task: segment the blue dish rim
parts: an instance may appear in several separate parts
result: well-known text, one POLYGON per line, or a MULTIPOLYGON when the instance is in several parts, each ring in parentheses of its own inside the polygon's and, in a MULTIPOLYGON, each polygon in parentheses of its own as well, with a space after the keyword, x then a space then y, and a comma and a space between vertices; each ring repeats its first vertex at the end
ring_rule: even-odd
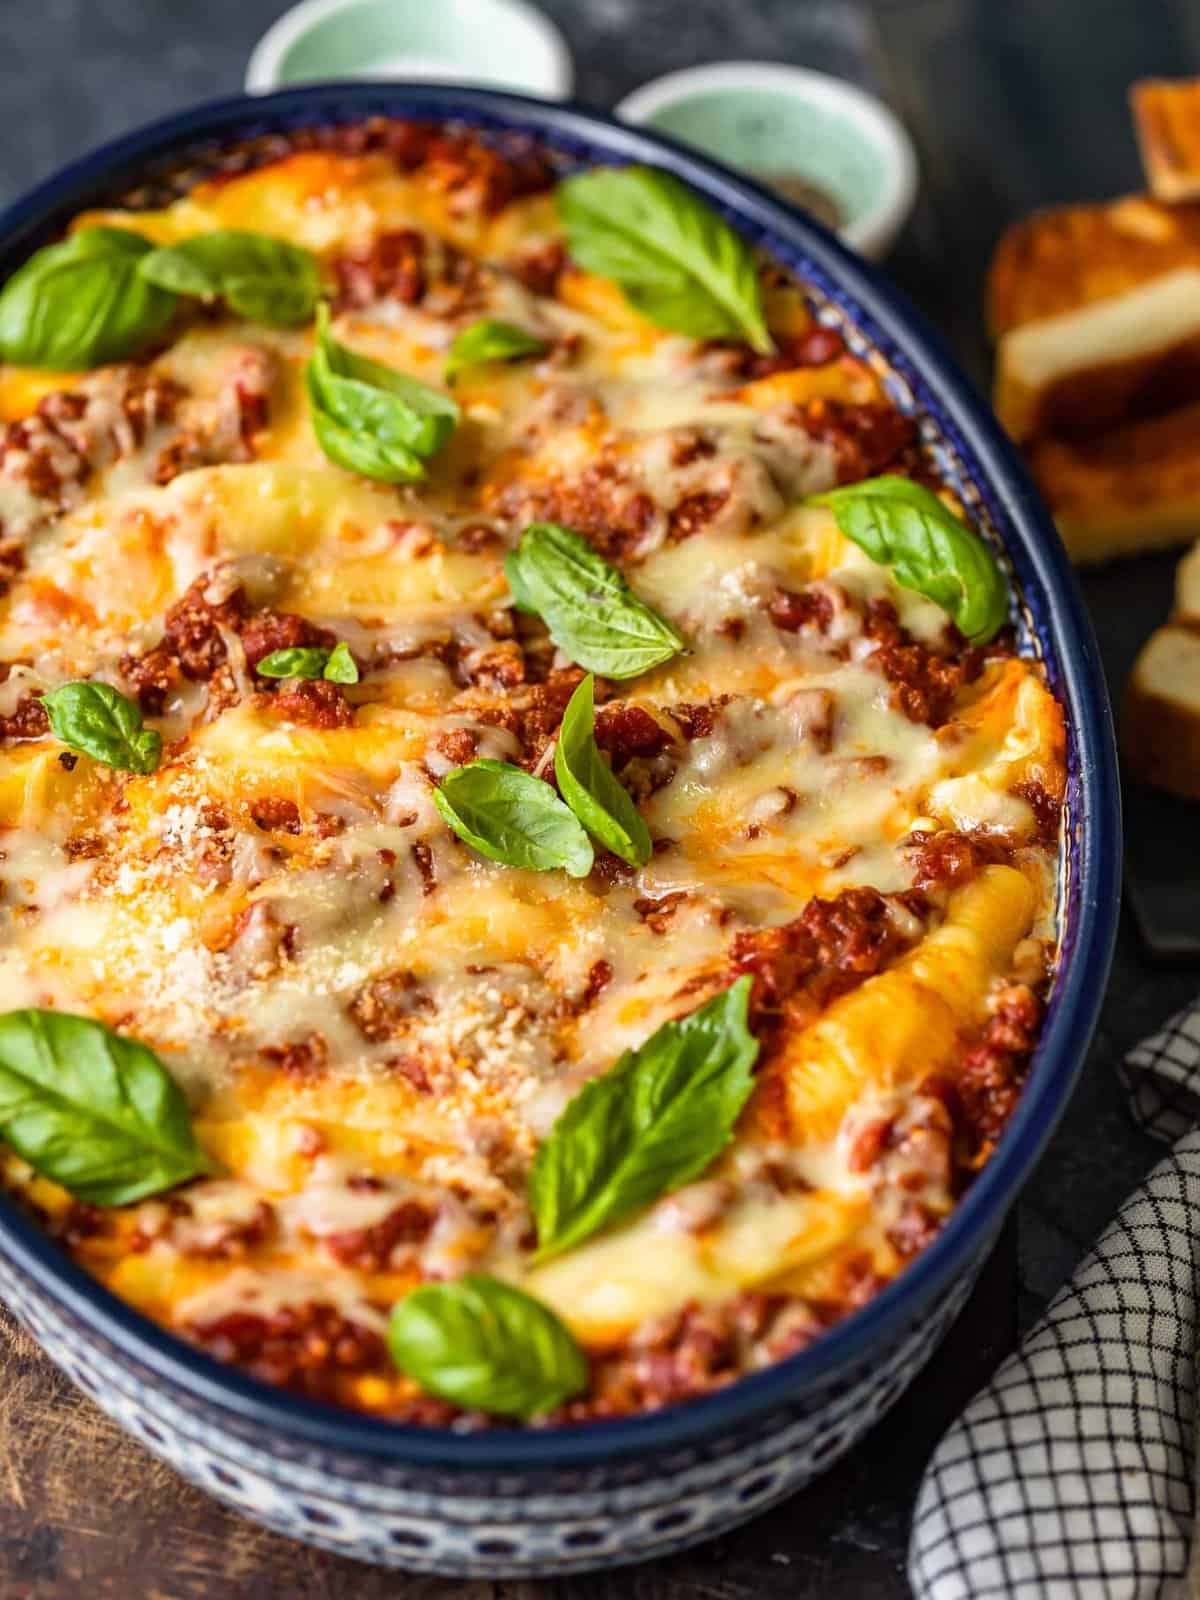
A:
POLYGON ((263 96, 228 96, 151 122, 68 164, 0 212, 0 277, 83 206, 152 174, 150 163, 214 143, 383 114, 462 122, 667 168, 702 192, 750 231, 802 255, 917 389, 934 392, 941 429, 979 470, 978 480, 1026 591, 1046 599, 1037 631, 1055 636, 1056 686, 1068 706, 1076 823, 1065 964, 1022 1100, 991 1160, 932 1245, 870 1302, 807 1349, 709 1396, 654 1413, 545 1430, 504 1430, 468 1435, 365 1417, 293 1396, 221 1365, 118 1300, 66 1256, 37 1225, 0 1201, 0 1251, 76 1319, 163 1382, 242 1423, 345 1454, 467 1472, 538 1470, 592 1465, 668 1451, 734 1432, 773 1408, 801 1403, 807 1391, 919 1316, 921 1306, 989 1245, 1065 1109, 1097 1021, 1116 934, 1120 889, 1120 801, 1112 718, 1095 637, 1065 551, 1011 444, 928 323, 880 274, 770 192, 664 135, 621 124, 602 110, 484 89, 374 81, 312 84, 263 96))

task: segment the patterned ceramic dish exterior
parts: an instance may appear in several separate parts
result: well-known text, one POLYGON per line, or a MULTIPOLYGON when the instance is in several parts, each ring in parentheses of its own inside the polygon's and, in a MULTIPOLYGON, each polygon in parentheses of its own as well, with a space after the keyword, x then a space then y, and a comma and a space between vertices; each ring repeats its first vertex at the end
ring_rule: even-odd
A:
POLYGON ((186 1476, 241 1511, 287 1534, 375 1563, 472 1577, 563 1572, 647 1558, 713 1535, 784 1497, 832 1463, 894 1402, 935 1348, 964 1302, 1016 1194, 1066 1104, 1099 1008, 1117 919, 1119 807, 1110 719, 1094 642, 1061 547, 1004 440, 927 330, 872 273, 816 227, 758 189, 659 137, 620 127, 600 115, 483 91, 372 85, 322 85, 255 100, 231 99, 154 124, 73 165, 9 209, 0 222, 0 278, 84 207, 126 198, 141 184, 154 190, 206 169, 220 148, 306 125, 353 121, 375 114, 458 120, 486 130, 526 132, 580 163, 643 161, 673 170, 806 281, 824 318, 876 369, 900 409, 918 418, 927 444, 973 517, 1003 549, 1020 602, 1024 646, 1042 655, 1070 720, 1067 840, 1061 883, 1061 952, 1049 1012, 1024 1095, 996 1153, 934 1243, 894 1283, 812 1347, 713 1395, 651 1415, 554 1430, 473 1434, 389 1424, 300 1400, 217 1365, 115 1300, 6 1203, 0 1210, 0 1292, 58 1363, 111 1415, 186 1476))

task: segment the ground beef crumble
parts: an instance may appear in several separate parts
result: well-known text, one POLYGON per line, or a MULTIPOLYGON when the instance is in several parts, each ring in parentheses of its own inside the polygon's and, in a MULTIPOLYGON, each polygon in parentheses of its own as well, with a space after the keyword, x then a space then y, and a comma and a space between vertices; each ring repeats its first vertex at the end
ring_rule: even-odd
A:
POLYGON ((315 1399, 340 1399, 344 1380, 366 1372, 389 1369, 385 1343, 378 1334, 352 1321, 330 1304, 309 1303, 265 1313, 235 1311, 206 1322, 191 1323, 184 1331, 194 1344, 219 1360, 236 1364, 263 1380, 315 1399))
POLYGON ((654 499, 631 477, 626 463, 601 456, 572 478, 540 478, 535 481, 515 480, 487 498, 488 512, 518 527, 533 521, 551 521, 563 524, 586 537, 607 560, 621 562, 637 556, 662 514, 654 499))
POLYGON ((847 353, 845 343, 838 330, 824 324, 815 323, 800 333, 776 336, 776 349, 770 353, 759 352, 744 344, 735 344, 724 341, 710 341, 707 348, 724 356, 726 371, 747 381, 753 381, 800 368, 814 368, 827 365, 847 353))
POLYGON ((0 532, 19 539, 33 531, 37 524, 73 504, 93 471, 138 450, 151 427, 173 420, 185 393, 173 380, 138 367, 118 365, 99 372, 76 389, 53 392, 43 397, 30 417, 0 426, 0 479, 24 487, 34 504, 17 522, 0 526, 0 532))
POLYGON ((439 316, 464 316, 483 307, 485 287, 484 274, 473 260, 447 243, 409 228, 380 233, 368 246, 333 257, 330 267, 336 282, 335 311, 364 310, 390 301, 408 306, 421 305, 429 314, 439 316))
POLYGON ((943 656, 912 637, 900 624, 895 603, 879 598, 867 604, 863 631, 877 646, 870 657, 871 665, 889 681, 892 702, 909 720, 938 728, 946 721, 963 686, 974 681, 981 673, 986 655, 982 649, 964 649, 943 656))
POLYGON ((436 1218, 436 1211, 422 1201, 406 1200, 401 1202, 378 1222, 367 1227, 326 1234, 323 1245, 340 1265, 368 1272, 386 1271, 392 1264, 393 1253, 399 1248, 422 1242, 428 1236, 436 1218))
POLYGON ((353 723, 354 714, 341 685, 325 680, 284 679, 276 693, 262 695, 259 702, 274 715, 291 722, 325 730, 347 727, 353 723))
POLYGON ((506 133, 488 136, 466 127, 375 116, 357 122, 305 127, 264 136, 221 155, 209 182, 222 183, 251 170, 260 170, 304 151, 325 151, 344 156, 384 155, 401 173, 418 173, 434 188, 447 194, 455 213, 495 215, 513 200, 546 189, 555 179, 552 157, 526 134, 506 133))
POLYGON ((19 700, 12 714, 0 718, 0 740, 7 742, 17 742, 42 738, 49 733, 49 719, 40 699, 26 694, 19 700))
POLYGON ((841 484, 855 482, 886 472, 896 472, 919 477, 928 475, 920 453, 918 429, 915 421, 887 404, 848 403, 820 396, 804 407, 803 424, 806 432, 832 448, 837 464, 837 481, 841 484))
POLYGON ((397 969, 370 980, 357 990, 347 1006, 348 1014, 365 1038, 375 1043, 400 1038, 409 1028, 414 1017, 429 1011, 432 1001, 429 991, 415 973, 406 969, 397 969))
POLYGON ((538 765, 560 724, 568 702, 585 675, 580 668, 569 667, 553 669, 544 681, 515 688, 504 697, 482 690, 466 691, 455 699, 451 709, 479 722, 503 728, 514 736, 521 748, 523 764, 531 770, 538 765))
MULTIPOLYGON (((275 651, 299 647, 333 648, 337 636, 295 614, 251 607, 243 585, 227 586, 211 573, 197 578, 164 616, 162 640, 148 651, 123 656, 119 665, 125 683, 147 713, 161 714, 181 678, 208 683, 222 708, 237 691, 219 677, 229 660, 228 634, 238 635, 248 668, 255 670, 261 660, 275 651)), ((323 680, 278 680, 259 678, 260 690, 269 708, 287 719, 322 727, 344 726, 352 720, 352 711, 340 686, 323 680)))
POLYGON ((1014 786, 1013 793, 1027 803, 1033 813, 1035 824, 1035 839, 1041 844, 1051 846, 1055 844, 1060 832, 1063 801, 1062 794, 1053 794, 1041 783, 1035 780, 1026 780, 1014 786))
POLYGON ((1025 984, 1011 983, 1000 987, 992 998, 992 1014, 979 1041, 968 1050, 961 1062, 956 1082, 960 1113, 957 1126, 966 1145, 966 1161, 973 1167, 981 1165, 1006 1126, 1019 1099, 1043 1013, 1042 1001, 1033 988, 1025 984))
POLYGON ((755 1030, 766 1037, 767 1048, 782 1022, 793 1028, 888 965, 921 935, 929 905, 917 891, 887 897, 870 888, 855 887, 828 899, 812 898, 799 918, 785 924, 736 934, 728 958, 733 976, 752 976, 751 1017, 755 1030))
POLYGON ((1014 852, 1014 842, 1005 836, 978 830, 967 832, 951 829, 935 831, 919 830, 910 835, 904 844, 913 868, 913 884, 919 890, 958 887, 977 875, 984 866, 1011 862, 1014 852))

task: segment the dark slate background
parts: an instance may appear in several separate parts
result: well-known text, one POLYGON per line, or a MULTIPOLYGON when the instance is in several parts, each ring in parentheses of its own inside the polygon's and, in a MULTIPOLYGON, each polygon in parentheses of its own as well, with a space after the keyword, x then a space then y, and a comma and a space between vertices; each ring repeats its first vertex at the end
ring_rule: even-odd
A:
MULTIPOLYGON (((859 5, 798 0, 544 0, 574 49, 579 97, 603 106, 663 71, 707 61, 754 58, 835 67, 878 87, 904 117, 918 145, 923 185, 917 212, 890 265, 896 277, 950 337, 977 382, 986 382, 987 355, 979 319, 982 278, 990 248, 1006 223, 1040 203, 1110 195, 1140 183, 1125 107, 1126 85, 1136 76, 1200 71, 1200 0, 877 0, 859 5)), ((1009 1234, 971 1315, 902 1411, 828 1481, 709 1554, 642 1570, 629 1579, 554 1585, 561 1595, 712 1596, 716 1600, 839 1592, 865 1599, 905 1593, 900 1570, 906 1522, 920 1464, 963 1395, 981 1380, 1012 1331, 1014 1304, 1023 1324, 1032 1319, 1157 1153, 1127 1118, 1113 1070, 1122 1051, 1200 989, 1200 970, 1149 963, 1126 921, 1099 1032, 1077 1095, 1020 1206, 1016 1240, 1009 1234)), ((0 0, 0 201, 107 137, 183 105, 238 90, 252 44, 282 8, 273 0, 0 0)), ((1159 558, 1114 567, 1084 581, 1112 682, 1119 686, 1140 640, 1166 611, 1173 561, 1159 558)), ((332 1561, 325 1594, 399 1593, 396 1583, 332 1561)), ((233 1594, 217 1571, 191 1594, 233 1594)), ((45 1572, 37 1597, 75 1594, 45 1572)), ((15 1568, 1 1591, 14 1593, 15 1568)), ((253 1594, 269 1593, 262 1575, 253 1594)))

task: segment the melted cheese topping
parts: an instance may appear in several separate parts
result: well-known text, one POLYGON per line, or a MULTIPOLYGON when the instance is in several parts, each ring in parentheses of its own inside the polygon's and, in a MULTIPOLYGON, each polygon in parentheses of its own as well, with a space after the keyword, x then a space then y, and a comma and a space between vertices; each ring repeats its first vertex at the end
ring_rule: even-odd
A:
MULTIPOLYGON (((25 565, 0 606, 1 713, 60 681, 91 676, 128 687, 129 661, 159 644, 166 614, 193 585, 302 618, 346 641, 366 668, 340 727, 287 719, 226 625, 222 687, 177 671, 151 721, 168 739, 163 765, 145 778, 61 758, 51 738, 8 742, 0 755, 0 873, 5 889, 0 1005, 47 1005, 93 1015, 152 1044, 187 1090, 201 1141, 227 1175, 187 1186, 182 1207, 149 1201, 77 1245, 82 1259, 120 1295, 179 1329, 316 1301, 377 1332, 389 1302, 419 1278, 483 1268, 527 1284, 593 1348, 618 1346, 652 1319, 768 1286, 835 1303, 853 1266, 886 1278, 903 1260, 888 1231, 900 1190, 853 1160, 854 1133, 873 1117, 902 1122, 931 1072, 952 1076, 1029 937, 1053 933, 1053 850, 1040 842, 1028 786, 1062 792, 1062 718, 1035 662, 991 659, 936 729, 901 712, 862 618, 884 600, 919 644, 944 649, 945 617, 842 539, 829 513, 797 506, 838 477, 836 448, 805 421, 810 401, 879 405, 877 380, 850 356, 746 382, 708 349, 646 325, 608 285, 569 270, 553 295, 533 293, 510 267, 516 247, 554 235, 545 197, 509 204, 496 218, 457 215, 444 194, 380 156, 307 153, 197 192, 162 212, 102 216, 163 243, 221 226, 277 233, 333 259, 401 226, 467 253, 475 274, 463 304, 381 297, 337 317, 339 339, 434 384, 454 334, 483 314, 518 321, 547 340, 546 358, 465 372, 457 389, 464 422, 421 486, 395 489, 357 479, 327 462, 313 438, 300 379, 312 336, 210 318, 187 328, 151 367, 212 434, 247 362, 268 375, 268 419, 171 477, 160 469, 180 416, 131 430, 106 372, 76 381, 0 370, 0 409, 18 419, 53 389, 92 394, 94 434, 121 438, 51 505, 12 473, 0 492, 4 530, 21 529, 25 565), (850 993, 789 1022, 772 1071, 787 1112, 754 1101, 732 1150, 705 1179, 556 1261, 531 1269, 525 1175, 538 1143, 575 1089, 729 979, 735 937, 794 922, 812 899, 863 886, 898 895, 914 886, 911 834, 943 828, 1008 840, 1010 859, 939 899, 909 952, 850 993), (562 495, 608 527, 640 496, 624 564, 637 591, 683 630, 690 652, 632 684, 607 688, 671 729, 670 747, 624 768, 657 845, 646 868, 580 882, 480 860, 446 831, 431 786, 462 754, 539 761, 507 707, 537 700, 551 662, 535 628, 515 634, 501 558, 532 514, 562 495), (787 631, 770 620, 771 595, 816 586, 835 599, 828 628, 787 631), (472 666, 499 648, 521 662, 522 683, 500 689, 472 666), (426 1221, 373 1248, 406 1205, 426 1221), (685 738, 673 707, 711 707, 685 738), (685 538, 678 513, 689 501, 704 512, 685 538)), ((12 1162, 7 1175, 49 1214, 66 1212, 67 1196, 12 1162)), ((387 1411, 403 1388, 371 1375, 341 1398, 387 1411)), ((772 291, 776 329, 811 326, 801 294, 772 291)), ((929 1179, 929 1209, 944 1215, 953 1197, 929 1179)))

